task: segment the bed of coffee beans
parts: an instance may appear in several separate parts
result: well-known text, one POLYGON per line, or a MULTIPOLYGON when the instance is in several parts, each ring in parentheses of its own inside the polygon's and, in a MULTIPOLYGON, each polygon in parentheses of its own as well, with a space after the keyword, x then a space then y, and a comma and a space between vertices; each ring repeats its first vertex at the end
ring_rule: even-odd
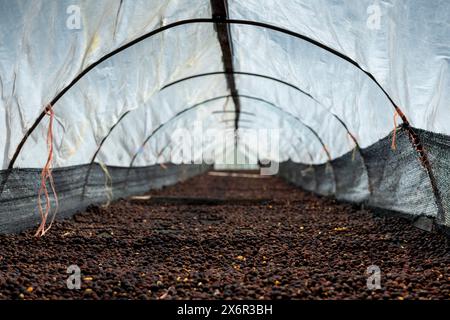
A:
POLYGON ((35 229, 12 235, 0 235, 0 299, 401 299, 450 299, 450 254, 447 237, 439 234, 426 232, 397 217, 377 218, 369 211, 314 195, 287 184, 278 178, 215 176, 205 174, 174 186, 150 193, 151 197, 115 201, 108 208, 94 207, 69 219, 56 223, 45 237, 34 238, 35 229), (175 198, 192 198, 196 201, 171 201, 175 198))

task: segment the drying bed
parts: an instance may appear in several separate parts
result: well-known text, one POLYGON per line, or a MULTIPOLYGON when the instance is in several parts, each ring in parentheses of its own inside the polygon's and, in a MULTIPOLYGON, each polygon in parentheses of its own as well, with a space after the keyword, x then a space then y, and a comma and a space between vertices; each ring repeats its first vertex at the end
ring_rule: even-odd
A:
POLYGON ((152 191, 149 196, 118 200, 106 208, 93 206, 69 219, 58 222, 44 238, 34 238, 34 229, 11 235, 0 235, 0 299, 7 299, 287 299, 337 299, 341 298, 384 299, 450 299, 450 253, 445 236, 420 230, 398 217, 374 217, 370 211, 325 197, 321 197, 287 184, 277 177, 264 178, 250 174, 241 176, 217 175, 213 171, 159 191, 152 191), (381 271, 381 290, 367 289, 367 267, 377 265, 381 271), (67 267, 77 265, 81 271, 81 289, 67 289, 67 267))

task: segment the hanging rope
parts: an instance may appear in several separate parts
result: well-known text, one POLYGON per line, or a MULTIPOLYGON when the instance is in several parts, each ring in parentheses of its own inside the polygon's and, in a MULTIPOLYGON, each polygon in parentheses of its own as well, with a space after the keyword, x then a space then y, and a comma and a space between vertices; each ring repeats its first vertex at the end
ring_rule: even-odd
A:
POLYGON ((41 175, 41 183, 40 188, 38 194, 38 207, 41 218, 41 223, 36 232, 35 236, 39 237, 44 235, 50 229, 52 225, 59 207, 58 197, 55 189, 54 180, 52 174, 53 150, 53 128, 54 112, 50 103, 46 108, 45 112, 49 117, 49 125, 47 135, 47 143, 48 157, 45 165, 42 170, 41 175), (55 209, 53 212, 51 221, 48 227, 46 227, 47 220, 51 210, 51 204, 49 192, 47 185, 47 181, 48 181, 55 200, 55 209), (45 209, 43 208, 42 201, 42 195, 46 196, 45 197, 45 209))
POLYGON ((392 139, 391 148, 392 150, 396 150, 396 141, 397 123, 397 118, 399 115, 398 111, 396 110, 394 113, 393 122, 394 120, 394 127, 392 135, 392 139))
POLYGON ((352 161, 353 162, 354 162, 356 157, 356 152, 357 148, 356 145, 353 149, 352 154, 352 159, 351 157, 352 161))
POLYGON ((99 164, 105 175, 105 187, 107 198, 107 203, 101 206, 104 208, 107 208, 110 204, 113 198, 112 178, 106 165, 101 161, 99 161, 99 164))

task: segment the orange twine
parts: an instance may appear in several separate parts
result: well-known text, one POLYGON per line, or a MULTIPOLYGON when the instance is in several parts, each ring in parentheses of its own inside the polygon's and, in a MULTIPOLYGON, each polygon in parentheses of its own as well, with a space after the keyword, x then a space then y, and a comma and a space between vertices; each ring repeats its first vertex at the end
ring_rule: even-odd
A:
POLYGON ((399 114, 397 110, 396 110, 394 114, 393 121, 394 119, 394 126, 392 140, 391 148, 392 150, 396 150, 396 140, 397 122, 397 116, 399 116, 399 114))
POLYGON ((47 144, 48 156, 47 161, 41 172, 41 183, 40 188, 38 194, 38 203, 39 211, 41 218, 41 224, 36 232, 35 236, 43 236, 51 227, 55 218, 59 205, 57 194, 55 189, 54 180, 52 174, 53 148, 53 128, 54 112, 50 103, 46 108, 46 114, 49 115, 49 125, 47 135, 47 144), (51 210, 51 203, 50 198, 49 191, 47 187, 47 179, 55 199, 56 206, 50 223, 48 227, 46 227, 46 223, 51 210), (45 197, 45 210, 43 207, 41 197, 43 193, 45 197))
POLYGON ((347 136, 349 143, 350 147, 353 149, 352 154, 352 161, 356 160, 355 159, 355 155, 357 146, 353 138, 353 137, 349 131, 347 134, 347 136))

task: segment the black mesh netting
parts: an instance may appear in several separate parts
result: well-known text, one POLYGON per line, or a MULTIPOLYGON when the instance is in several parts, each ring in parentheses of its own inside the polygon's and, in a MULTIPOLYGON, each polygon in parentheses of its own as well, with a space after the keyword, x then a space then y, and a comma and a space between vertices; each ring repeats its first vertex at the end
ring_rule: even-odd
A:
POLYGON ((450 157, 450 137, 444 135, 432 133, 425 131, 416 129, 416 134, 417 132, 428 154, 429 158, 440 194, 444 211, 444 219, 443 223, 448 227, 450 227, 450 167, 449 163, 450 157))
POLYGON ((314 166, 306 165, 292 162, 291 160, 287 162, 283 163, 280 167, 279 175, 291 182, 298 185, 304 189, 308 191, 315 191, 316 187, 316 183, 315 172, 314 166))
POLYGON ((336 180, 336 196, 338 199, 352 202, 362 202, 368 199, 369 195, 369 190, 367 170, 364 160, 361 156, 361 151, 355 148, 353 151, 342 156, 334 160, 332 164, 336 180))
MULTIPOLYGON (((59 202, 58 218, 67 217, 78 211, 85 209, 90 204, 103 203, 107 201, 138 194, 164 186, 173 184, 208 170, 210 166, 202 165, 169 165, 164 168, 158 165, 146 167, 129 168, 109 167, 104 171, 98 164, 94 164, 89 171, 89 165, 84 165, 52 170, 59 202), (108 199, 108 189, 112 186, 112 198, 108 199), (111 176, 112 185, 108 182, 106 171, 111 176)), ((0 197, 0 233, 16 232, 35 225, 40 221, 37 203, 41 169, 14 169, 9 176, 3 192, 0 197)), ((0 175, 0 182, 4 179, 7 171, 2 171, 0 175)), ((54 197, 52 201, 54 206, 54 197)))
MULTIPOLYGON (((314 165, 316 184, 315 192, 324 195, 334 194, 338 199, 354 202, 364 202, 373 207, 415 216, 425 216, 438 218, 438 211, 437 198, 431 185, 431 181, 426 170, 421 163, 417 152, 412 146, 407 133, 403 130, 397 130, 395 149, 391 147, 392 139, 391 135, 360 151, 354 150, 334 160, 330 164, 314 165)), ((427 152, 436 181, 442 203, 444 217, 443 222, 446 226, 450 226, 450 165, 448 161, 450 157, 450 137, 421 130, 414 129, 419 136, 427 152)), ((280 164, 280 175, 299 186, 304 187, 304 176, 297 174, 307 166, 299 164, 290 161, 280 164)))

